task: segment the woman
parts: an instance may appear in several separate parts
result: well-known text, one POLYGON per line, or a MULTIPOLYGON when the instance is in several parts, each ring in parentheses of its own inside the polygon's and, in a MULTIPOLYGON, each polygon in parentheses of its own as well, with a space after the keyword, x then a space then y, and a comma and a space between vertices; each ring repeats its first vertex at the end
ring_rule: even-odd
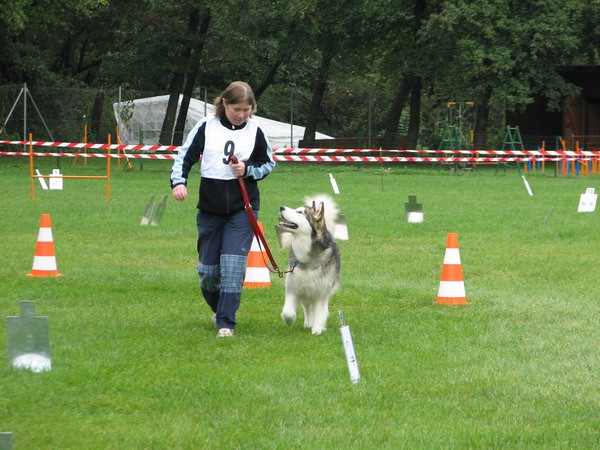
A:
POLYGON ((237 81, 230 84, 215 101, 215 113, 204 118, 191 130, 172 167, 171 184, 174 198, 180 202, 187 198, 187 179, 192 166, 202 157, 200 169, 201 176, 197 217, 199 262, 197 267, 202 295, 213 312, 213 322, 218 330, 218 337, 231 337, 236 323, 236 313, 239 308, 248 254, 253 240, 253 231, 245 207, 240 186, 237 177, 243 177, 255 217, 260 209, 260 197, 257 181, 265 178, 275 167, 271 146, 266 135, 252 118, 257 106, 253 91, 246 82, 237 81), (237 165, 230 162, 233 155, 238 159, 237 165))

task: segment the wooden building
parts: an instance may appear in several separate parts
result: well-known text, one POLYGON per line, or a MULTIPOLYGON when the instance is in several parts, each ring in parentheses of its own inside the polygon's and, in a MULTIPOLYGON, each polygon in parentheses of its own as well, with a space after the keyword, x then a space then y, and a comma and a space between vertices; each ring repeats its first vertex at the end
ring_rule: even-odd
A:
POLYGON ((567 82, 574 84, 581 89, 579 97, 567 97, 563 111, 546 111, 546 102, 543 97, 539 97, 521 113, 507 112, 506 117, 506 124, 519 127, 526 148, 540 146, 542 140, 546 140, 546 149, 550 150, 555 148, 559 136, 566 141, 568 148, 575 150, 578 141, 580 147, 587 150, 600 150, 600 66, 577 66, 575 67, 562 67, 560 72, 567 82))

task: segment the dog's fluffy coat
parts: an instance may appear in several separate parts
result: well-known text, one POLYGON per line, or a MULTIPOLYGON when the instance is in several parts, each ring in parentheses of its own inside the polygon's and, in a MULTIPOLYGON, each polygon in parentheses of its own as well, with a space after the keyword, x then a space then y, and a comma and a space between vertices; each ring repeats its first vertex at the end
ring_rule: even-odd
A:
POLYGON ((306 205, 295 209, 283 206, 280 208, 281 220, 278 227, 292 234, 290 260, 290 264, 293 269, 287 276, 285 286, 285 302, 281 316, 289 326, 295 322, 298 307, 302 306, 304 310, 304 327, 311 329, 312 334, 321 334, 326 328, 330 298, 338 290, 340 282, 340 253, 333 237, 339 210, 331 198, 323 195, 305 199, 306 205))

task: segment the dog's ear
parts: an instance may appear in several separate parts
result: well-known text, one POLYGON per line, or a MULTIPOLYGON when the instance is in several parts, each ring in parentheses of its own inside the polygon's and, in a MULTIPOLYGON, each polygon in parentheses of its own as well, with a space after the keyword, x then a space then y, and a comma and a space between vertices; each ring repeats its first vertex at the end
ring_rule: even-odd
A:
MULTIPOLYGON (((319 221, 324 220, 325 207, 324 202, 320 202, 318 207, 315 208, 315 217, 316 221, 319 221)), ((315 203, 313 200, 313 207, 315 207, 315 203)))

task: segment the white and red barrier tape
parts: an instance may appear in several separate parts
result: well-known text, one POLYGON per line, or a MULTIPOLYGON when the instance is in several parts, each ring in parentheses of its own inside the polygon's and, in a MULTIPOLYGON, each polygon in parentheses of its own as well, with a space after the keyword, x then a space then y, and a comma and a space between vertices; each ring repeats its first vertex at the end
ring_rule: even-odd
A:
MULTIPOLYGON (((492 163, 515 162, 544 161, 563 161, 567 160, 584 161, 600 158, 600 151, 566 151, 492 150, 409 150, 399 149, 391 150, 363 149, 277 148, 273 150, 275 161, 306 162, 368 162, 391 163, 395 162, 406 163, 421 162, 492 163), (408 154, 440 155, 469 155, 467 156, 345 156, 349 154, 370 155, 408 154)), ((113 154, 70 152, 0 152, 0 156, 68 157, 99 158, 115 158, 174 160, 176 155, 150 152, 176 152, 180 146, 144 145, 112 144, 109 150, 137 152, 142 151, 146 153, 117 153, 113 154)), ((16 141, 0 140, 0 145, 28 145, 40 147, 67 148, 81 150, 108 150, 108 144, 73 143, 61 142, 33 141, 16 141)))
POLYGON ((546 151, 539 150, 535 151, 525 150, 438 150, 420 149, 416 150, 402 149, 383 150, 375 149, 329 149, 307 148, 280 148, 274 150, 274 154, 309 154, 368 153, 375 154, 380 153, 384 154, 395 153, 411 153, 434 154, 464 154, 468 155, 472 154, 496 156, 511 155, 542 156, 542 157, 553 156, 575 156, 600 157, 600 151, 546 151))
MULTIPOLYGON (((108 144, 77 143, 59 142, 35 141, 16 141, 0 140, 0 144, 13 145, 29 145, 47 147, 81 149, 100 149, 104 150, 108 149, 108 144)), ((146 145, 115 144, 110 145, 111 150, 136 151, 177 151, 179 146, 146 145)))
MULTIPOLYGON (((580 162, 595 159, 592 157, 584 157, 572 158, 566 156, 556 157, 483 157, 479 158, 473 157, 386 157, 364 156, 333 156, 319 155, 315 156, 309 155, 286 155, 274 154, 274 160, 280 162, 364 162, 387 163, 443 163, 447 162, 464 163, 494 163, 542 161, 563 161, 570 160, 580 162)), ((112 154, 90 153, 83 154, 71 153, 41 152, 0 152, 0 156, 13 156, 54 157, 108 158, 115 159, 144 159, 167 160, 174 160, 177 156, 164 154, 112 154)))
POLYGON ((0 156, 23 156, 44 157, 70 157, 79 158, 77 157, 86 158, 105 158, 118 159, 122 158, 127 159, 149 159, 172 160, 176 158, 176 155, 158 154, 123 154, 125 153, 117 154, 89 153, 71 153, 65 152, 61 153, 51 152, 0 152, 0 156))

